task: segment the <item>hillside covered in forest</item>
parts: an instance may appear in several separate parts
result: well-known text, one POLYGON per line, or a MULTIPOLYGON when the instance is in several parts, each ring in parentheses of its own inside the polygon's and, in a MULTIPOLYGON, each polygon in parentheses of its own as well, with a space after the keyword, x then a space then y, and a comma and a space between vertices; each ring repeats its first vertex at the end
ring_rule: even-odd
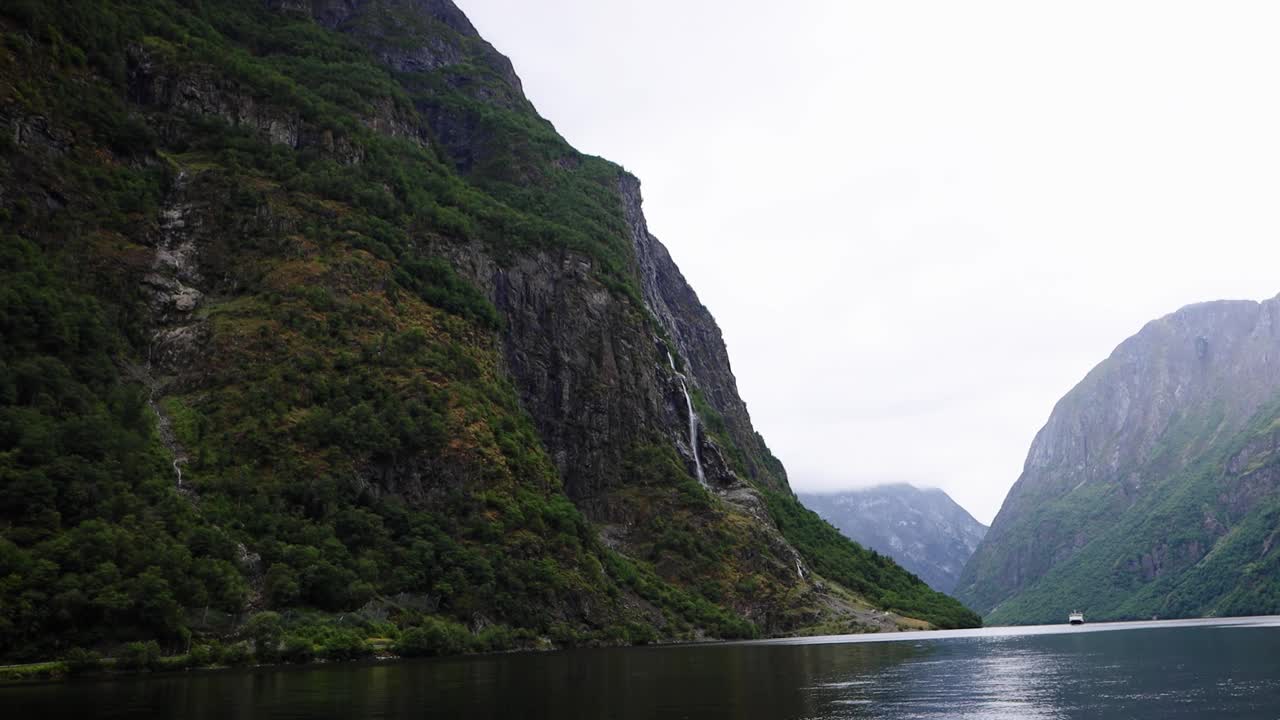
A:
POLYGON ((512 67, 449 0, 13 0, 0 7, 0 657, 15 661, 151 646, 166 654, 256 653, 261 659, 354 658, 384 647, 406 655, 525 647, 977 625, 980 618, 883 556, 856 545, 798 503, 739 397, 719 329, 643 219, 638 181, 614 164, 576 152, 535 111, 512 67))

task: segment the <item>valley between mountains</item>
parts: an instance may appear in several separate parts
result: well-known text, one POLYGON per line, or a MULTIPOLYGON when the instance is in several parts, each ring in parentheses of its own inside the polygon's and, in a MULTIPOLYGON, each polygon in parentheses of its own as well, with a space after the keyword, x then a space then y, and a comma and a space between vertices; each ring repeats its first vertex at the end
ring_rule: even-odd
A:
POLYGON ((576 151, 536 109, 512 64, 450 0, 14 0, 0 10, 0 659, 42 678, 94 672, 772 637, 1063 622, 1072 608, 1103 620, 1280 614, 1280 299, 1192 304, 1143 326, 1056 403, 989 530, 940 491, 898 485, 802 496, 751 421, 719 326, 645 219, 640 180, 613 162, 576 151))

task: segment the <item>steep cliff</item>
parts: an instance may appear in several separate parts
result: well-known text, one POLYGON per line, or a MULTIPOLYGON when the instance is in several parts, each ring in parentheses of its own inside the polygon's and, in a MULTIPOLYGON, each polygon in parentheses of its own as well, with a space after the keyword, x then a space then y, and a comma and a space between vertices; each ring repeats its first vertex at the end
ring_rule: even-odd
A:
POLYGON ((1 7, 0 228, 4 238, 0 359, 0 655, 18 658, 153 636, 176 648, 192 638, 239 640, 247 618, 280 609, 299 652, 363 653, 367 637, 399 638, 414 652, 785 633, 820 625, 973 624, 978 618, 895 566, 847 541, 798 505, 739 399, 720 331, 643 219, 638 182, 612 163, 576 152, 533 110, 512 67, 448 0, 154 0, 144 3, 22 0, 1 7))
POLYGON ((1122 344, 1059 402, 1029 450, 1025 468, 956 587, 959 596, 994 622, 1058 621, 1077 605, 1098 619, 1265 613, 1280 610, 1275 522, 1280 506, 1276 449, 1280 434, 1280 300, 1225 302, 1192 305, 1151 323, 1122 344))
POLYGON ((801 502, 854 541, 890 557, 940 592, 952 593, 966 563, 988 530, 939 488, 922 489, 908 484, 888 484, 873 487, 830 493, 799 493, 801 502))

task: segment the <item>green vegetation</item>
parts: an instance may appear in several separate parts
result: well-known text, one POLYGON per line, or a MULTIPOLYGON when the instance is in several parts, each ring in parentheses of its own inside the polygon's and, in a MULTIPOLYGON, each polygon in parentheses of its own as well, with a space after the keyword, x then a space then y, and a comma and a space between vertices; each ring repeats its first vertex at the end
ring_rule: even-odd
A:
MULTIPOLYGON (((981 626, 981 617, 948 596, 938 592, 888 558, 849 539, 815 513, 804 507, 787 488, 783 466, 769 451, 761 437, 754 438, 763 455, 764 474, 756 484, 771 517, 785 538, 799 552, 811 569, 824 577, 840 583, 873 605, 928 622, 935 627, 948 629, 981 626)), ((747 477, 745 455, 730 435, 722 418, 696 390, 693 399, 705 429, 723 447, 738 473, 747 477)))
POLYGON ((0 436, 0 645, 9 657, 48 657, 67 642, 107 642, 141 636, 180 637, 184 626, 183 608, 208 606, 230 612, 240 608, 249 590, 235 563, 235 542, 203 520, 193 507, 174 493, 164 461, 152 440, 152 421, 142 388, 122 382, 111 358, 122 342, 103 322, 106 313, 90 296, 74 291, 31 242, 8 235, 0 239, 0 436))
MULTIPOLYGON (((410 655, 759 635, 762 626, 792 627, 798 618, 746 618, 754 604, 791 604, 780 568, 749 565, 772 552, 760 523, 727 511, 691 479, 668 445, 641 443, 628 461, 639 522, 633 555, 611 551, 561 489, 556 469, 505 371, 498 336, 505 323, 483 293, 441 258, 478 248, 502 264, 532 253, 578 253, 598 281, 641 313, 614 165, 575 152, 508 86, 485 45, 434 22, 400 22, 386 43, 452 42, 468 60, 433 73, 396 74, 380 65, 365 46, 376 26, 344 37, 305 18, 271 12, 261 0, 56 0, 16 0, 0 8, 0 92, 11 120, 0 140, 0 565, 0 657, 11 662, 62 657, 66 662, 9 672, 36 676, 363 657, 389 649, 410 655), (190 318, 157 299, 154 259, 173 215, 198 239, 204 297, 190 318), (432 115, 467 128, 469 141, 430 131, 432 115), (175 330, 180 342, 157 342, 155 330, 175 330), (180 454, 184 484, 177 488, 173 464, 180 454)), ((855 546, 806 538, 807 517, 775 499, 769 509, 820 572, 865 581, 867 595, 941 625, 964 621, 855 546)))
MULTIPOLYGON (((502 375, 490 334, 501 322, 482 294, 422 248, 422 238, 486 242, 507 257, 524 248, 565 247, 596 255, 611 285, 629 293, 614 167, 576 154, 530 112, 490 112, 507 137, 528 132, 542 157, 573 157, 580 171, 549 168, 537 187, 463 180, 435 150, 366 129, 362 116, 382 110, 416 119, 417 108, 402 84, 350 41, 303 19, 283 21, 254 0, 198 4, 12 3, 0 71, 20 109, 87 139, 63 153, 32 142, 4 159, 3 173, 29 192, 5 209, 3 333, 0 430, 3 530, 0 547, 0 655, 17 659, 56 656, 74 644, 118 649, 132 638, 156 640, 167 650, 233 636, 251 594, 271 608, 346 613, 379 598, 407 595, 420 610, 396 609, 396 626, 491 617, 523 630, 489 635, 466 649, 492 649, 537 635, 574 643, 624 640, 653 621, 620 606, 622 587, 642 588, 687 633, 710 617, 741 636, 740 621, 604 550, 577 509, 564 497, 531 423, 502 375), (167 449, 158 445, 145 391, 118 362, 150 354, 139 323, 145 301, 133 268, 166 198, 179 191, 202 200, 211 244, 201 250, 209 270, 238 280, 235 295, 207 304, 210 364, 200 385, 160 401, 189 460, 183 468, 197 503, 174 491, 167 449), (128 62, 141 62, 154 77, 230 78, 235 83, 208 82, 209 90, 256 101, 273 118, 297 123, 318 142, 296 149, 274 143, 250 126, 163 105, 129 105, 128 62), (350 480, 389 472, 423 479, 393 495, 350 480), (589 608, 553 623, 547 607, 589 608), (61 197, 55 213, 41 187, 61 197)), ((367 652, 359 632, 293 632, 263 657, 350 657, 367 652)), ((223 663, 248 660, 245 645, 221 649, 223 663)))
MULTIPOLYGON (((1280 562, 1280 549, 1275 541, 1280 505, 1275 499, 1263 499, 1244 515, 1234 514, 1223 499, 1237 492, 1253 492, 1273 484, 1280 457, 1272 449, 1280 407, 1266 406, 1240 432, 1218 438, 1219 415, 1190 415, 1171 427, 1153 461, 1158 463, 1170 453, 1185 454, 1190 446, 1204 449, 1190 454, 1194 461, 1173 471, 1152 489, 1142 504, 1123 514, 1113 514, 1084 547, 1068 561, 1055 566, 1036 583, 992 611, 987 619, 993 623, 1010 624, 1058 621, 1077 605, 1086 609, 1091 620, 1120 620, 1261 614, 1280 611, 1280 584, 1276 580, 1280 562), (1249 463, 1240 468, 1232 462, 1250 448, 1249 463)), ((1097 507, 1111 504, 1113 489, 1092 488, 1087 495, 1073 494, 1077 515, 1087 517, 1097 507)), ((1085 521, 1065 512, 1056 520, 1064 529, 1085 521)))
POLYGON ((793 495, 765 489, 764 495, 771 515, 788 541, 796 547, 815 572, 839 582, 879 607, 889 609, 906 616, 925 620, 940 628, 960 628, 981 626, 981 618, 948 596, 933 590, 887 557, 859 545, 846 537, 815 513, 801 505, 793 495))
POLYGON ((71 674, 68 662, 55 661, 51 662, 35 663, 18 665, 0 666, 0 683, 18 683, 47 681, 67 677, 71 674))

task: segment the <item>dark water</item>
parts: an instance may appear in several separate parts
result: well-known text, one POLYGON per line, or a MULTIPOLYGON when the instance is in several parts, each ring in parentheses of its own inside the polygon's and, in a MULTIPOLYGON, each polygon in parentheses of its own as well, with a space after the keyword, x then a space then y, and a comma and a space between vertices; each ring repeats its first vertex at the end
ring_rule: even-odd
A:
POLYGON ((557 718, 833 718, 1280 718, 1280 617, 1231 620, 1046 627, 678 647, 579 651, 452 660, 204 673, 0 689, 0 717, 49 720, 103 718, 281 719, 286 718, 557 718))

